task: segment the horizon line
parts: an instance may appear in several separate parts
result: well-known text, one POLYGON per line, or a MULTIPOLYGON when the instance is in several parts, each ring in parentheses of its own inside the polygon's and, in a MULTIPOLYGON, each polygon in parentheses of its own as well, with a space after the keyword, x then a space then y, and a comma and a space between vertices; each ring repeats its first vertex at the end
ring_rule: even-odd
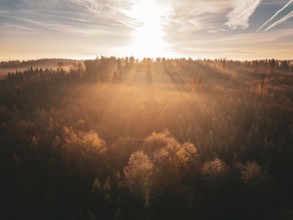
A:
POLYGON ((130 56, 101 55, 98 55, 94 56, 80 56, 60 57, 49 57, 29 58, 25 59, 21 58, 13 59, 0 59, 0 63, 11 62, 17 62, 15 61, 24 62, 36 61, 45 60, 64 60, 81 61, 94 60, 99 59, 103 57, 108 58, 112 58, 121 59, 133 57, 136 60, 143 61, 141 60, 148 59, 155 60, 159 58, 160 59, 175 60, 183 59, 190 60, 188 59, 195 60, 209 60, 213 61, 220 60, 235 61, 239 61, 243 62, 248 61, 274 60, 279 61, 293 61, 293 57, 291 58, 284 59, 272 58, 273 57, 267 58, 246 59, 236 59, 225 57, 216 57, 218 58, 212 57, 214 58, 208 57, 197 57, 187 56, 167 57, 162 56, 148 57, 139 57, 130 55, 130 56))

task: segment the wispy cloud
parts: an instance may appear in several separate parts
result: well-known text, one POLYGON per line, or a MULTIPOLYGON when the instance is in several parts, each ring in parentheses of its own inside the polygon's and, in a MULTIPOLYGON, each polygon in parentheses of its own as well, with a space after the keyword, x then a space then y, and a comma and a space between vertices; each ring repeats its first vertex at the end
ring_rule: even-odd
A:
POLYGON ((15 28, 24 30, 29 31, 37 31, 35 29, 26 27, 27 26, 15 25, 9 24, 7 23, 2 24, 7 27, 15 28))
MULTIPOLYGON (((288 51, 293 50, 292 44, 289 44, 290 40, 286 41, 286 39, 292 39, 293 35, 292 31, 286 30, 282 30, 284 31, 273 32, 269 34, 265 32, 257 33, 259 34, 251 33, 237 33, 230 35, 224 35, 224 37, 220 37, 217 35, 213 35, 203 36, 192 41, 185 41, 181 43, 179 49, 182 54, 189 54, 190 56, 207 57, 218 58, 225 57, 233 59, 238 58, 251 60, 252 59, 274 58, 278 57, 283 59, 287 59, 290 57, 288 51), (246 53, 241 53, 246 50, 246 53)), ((177 45, 172 49, 178 50, 177 45)))
POLYGON ((133 1, 129 0, 118 1, 112 0, 68 0, 71 2, 86 9, 91 12, 96 13, 103 13, 104 15, 111 14, 118 11, 123 8, 127 8, 131 6, 133 3, 133 1))
POLYGON ((261 30, 263 28, 277 16, 289 6, 293 1, 293 0, 291 0, 279 10, 268 20, 262 25, 258 28, 257 32, 261 30))
MULTIPOLYGON (((41 47, 45 55, 50 52, 52 56, 61 56, 61 50, 65 54, 83 53, 94 54, 123 55, 124 50, 119 52, 119 48, 125 48, 135 40, 147 45, 149 41, 156 41, 156 34, 162 43, 167 45, 166 50, 174 52, 182 52, 182 56, 201 54, 213 57, 233 57, 234 53, 240 57, 247 53, 247 57, 255 57, 255 53, 265 56, 269 54, 286 57, 285 51, 292 56, 293 47, 291 43, 293 35, 292 27, 282 25, 275 32, 265 32, 293 17, 293 13, 289 7, 293 0, 207 0, 201 1, 195 0, 70 0, 0 0, 0 47, 2 48, 6 45, 14 45, 16 41, 19 46, 14 48, 17 55, 20 48, 34 47, 35 57, 39 55, 41 47), (143 34, 132 34, 143 28, 144 24, 154 28, 143 34), (249 26, 259 28, 258 21, 265 22, 257 34, 249 26), (267 13, 275 14, 267 21, 267 13), (146 8, 145 5, 154 6, 146 8), (280 46, 281 43, 288 46, 280 46)), ((0 58, 8 55, 4 53, 0 54, 0 58)), ((30 52, 25 56, 29 57, 34 52, 30 52)), ((14 47, 6 48, 9 52, 14 47)), ((132 53, 129 48, 127 53, 132 53)))
POLYGON ((9 13, 9 12, 4 10, 0 10, 0 15, 8 15, 9 13))
POLYGON ((285 16, 274 23, 264 30, 267 31, 276 26, 288 20, 293 17, 293 11, 292 11, 285 16))
POLYGON ((233 9, 227 16, 228 20, 225 24, 232 29, 236 29, 240 28, 241 29, 245 29, 249 27, 249 20, 251 16, 255 11, 257 7, 258 7, 262 0, 234 0, 233 5, 233 9))
POLYGON ((190 37, 194 38, 194 35, 200 32, 214 32, 217 30, 225 28, 224 25, 225 19, 225 15, 231 7, 232 0, 220 0, 222 1, 214 0, 197 1, 191 0, 173 0, 165 1, 161 0, 159 1, 167 10, 163 16, 164 28, 167 33, 167 37, 172 41, 180 41, 183 39, 188 40, 190 39, 186 39, 190 37))
POLYGON ((85 8, 90 11, 95 12, 98 10, 99 6, 98 2, 97 1, 87 0, 72 0, 70 1, 77 5, 85 8))

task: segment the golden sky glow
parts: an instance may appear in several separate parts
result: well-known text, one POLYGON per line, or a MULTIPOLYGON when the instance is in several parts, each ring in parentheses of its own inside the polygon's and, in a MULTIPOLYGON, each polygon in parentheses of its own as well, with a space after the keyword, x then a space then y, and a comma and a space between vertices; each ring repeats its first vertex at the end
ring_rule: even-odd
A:
POLYGON ((50 57, 91 58, 102 55, 109 56, 129 56, 133 55, 140 58, 145 57, 177 57, 245 59, 261 59, 265 58, 292 59, 293 55, 293 28, 292 24, 293 10, 293 0, 224 0, 220 1, 212 0, 201 1, 193 0, 126 0, 122 1, 106 0, 30 0, 17 0, 13 1, 3 0, 0 3, 0 60, 19 59, 32 59, 50 57))
POLYGON ((140 0, 132 7, 130 11, 126 14, 140 22, 140 26, 133 31, 132 36, 132 42, 124 49, 131 51, 135 57, 141 58, 146 57, 156 57, 165 56, 168 54, 166 50, 167 46, 164 40, 164 35, 161 24, 162 24, 162 11, 160 7, 155 0, 151 0, 147 1, 140 0))

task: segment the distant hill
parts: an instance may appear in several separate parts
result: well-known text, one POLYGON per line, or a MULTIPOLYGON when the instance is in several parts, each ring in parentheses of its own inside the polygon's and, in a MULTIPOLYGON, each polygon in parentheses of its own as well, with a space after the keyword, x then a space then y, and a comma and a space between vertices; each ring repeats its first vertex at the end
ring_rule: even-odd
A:
POLYGON ((58 65, 59 62, 61 62, 65 65, 72 64, 77 61, 76 60, 68 59, 63 59, 59 58, 61 59, 43 59, 33 60, 21 61, 17 60, 11 61, 0 62, 0 68, 18 68, 33 67, 52 66, 58 65))
POLYGON ((21 61, 17 60, 11 61, 0 62, 0 78, 4 77, 9 72, 21 71, 25 70, 29 68, 42 68, 44 69, 49 68, 56 69, 60 67, 61 67, 66 70, 70 68, 74 63, 79 62, 78 60, 68 59, 63 59, 59 58, 61 59, 43 59, 33 60, 21 61))

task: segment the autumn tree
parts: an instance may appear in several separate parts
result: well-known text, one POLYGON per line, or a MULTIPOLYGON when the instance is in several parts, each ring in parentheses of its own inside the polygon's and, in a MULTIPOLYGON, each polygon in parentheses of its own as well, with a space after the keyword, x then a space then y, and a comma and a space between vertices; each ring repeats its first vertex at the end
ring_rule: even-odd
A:
POLYGON ((144 143, 143 148, 150 156, 153 162, 156 175, 158 177, 157 180, 162 188, 172 188, 178 186, 184 177, 188 175, 194 175, 197 171, 200 164, 200 159, 196 147, 192 143, 188 142, 181 144, 173 137, 171 135, 169 131, 163 131, 165 132, 158 133, 154 132, 153 134, 146 138, 144 143))
POLYGON ((65 163, 69 163, 69 167, 76 166, 76 169, 83 170, 87 170, 87 168, 92 168, 90 169, 96 170, 100 169, 101 165, 103 165, 103 159, 107 152, 106 144, 104 140, 100 138, 96 132, 92 131, 85 132, 76 130, 71 127, 64 126, 62 130, 61 136, 56 136, 53 142, 53 146, 61 146, 61 155, 65 163))
POLYGON ((241 177, 240 177, 242 181, 246 184, 253 184, 261 182, 262 179, 263 181, 264 175, 262 169, 258 162, 254 162, 249 162, 245 164, 241 167, 241 177))
POLYGON ((154 151, 158 150, 171 144, 172 143, 177 144, 178 142, 173 138, 171 136, 170 132, 167 130, 158 133, 154 132, 149 136, 145 138, 144 142, 142 147, 144 151, 150 154, 154 153, 154 151))
POLYGON ((140 151, 133 153, 130 157, 128 164, 125 168, 124 171, 125 178, 126 180, 127 186, 131 192, 135 195, 137 195, 143 197, 144 201, 146 207, 150 206, 149 205, 150 194, 153 188, 154 184, 154 178, 153 180, 154 172, 154 166, 149 157, 143 151, 140 151))
POLYGON ((218 184, 221 179, 226 176, 228 170, 228 166, 225 163, 225 162, 218 158, 215 158, 215 159, 208 161, 203 164, 201 168, 201 172, 204 180, 209 183, 214 184, 218 184))

